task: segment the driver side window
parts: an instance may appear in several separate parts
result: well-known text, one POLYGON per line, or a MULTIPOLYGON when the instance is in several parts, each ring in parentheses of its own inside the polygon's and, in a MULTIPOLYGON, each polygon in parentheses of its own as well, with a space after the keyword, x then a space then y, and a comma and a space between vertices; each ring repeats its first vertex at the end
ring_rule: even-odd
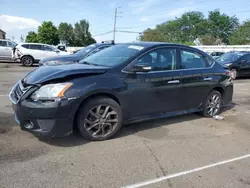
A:
POLYGON ((176 49, 162 48, 150 52, 146 54, 138 60, 137 64, 140 65, 144 65, 149 66, 151 67, 151 71, 158 71, 171 70, 175 70, 176 68, 176 49))

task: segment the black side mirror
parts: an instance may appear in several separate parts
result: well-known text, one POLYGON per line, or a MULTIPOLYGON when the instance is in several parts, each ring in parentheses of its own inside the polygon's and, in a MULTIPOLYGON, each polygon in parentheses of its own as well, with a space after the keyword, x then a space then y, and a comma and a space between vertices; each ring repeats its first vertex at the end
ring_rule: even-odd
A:
POLYGON ((139 65, 134 65, 132 69, 133 72, 148 72, 152 70, 152 67, 148 65, 138 64, 139 65))

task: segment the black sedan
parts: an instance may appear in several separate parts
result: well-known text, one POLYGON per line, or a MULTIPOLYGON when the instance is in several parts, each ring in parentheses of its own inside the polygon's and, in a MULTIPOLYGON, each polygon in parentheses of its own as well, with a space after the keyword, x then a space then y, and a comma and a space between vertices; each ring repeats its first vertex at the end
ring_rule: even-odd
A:
POLYGON ((41 59, 39 62, 39 66, 50 65, 57 65, 66 64, 70 64, 78 62, 86 57, 96 53, 100 51, 113 45, 115 44, 113 43, 94 43, 96 44, 92 44, 82 49, 71 55, 65 55, 50 57, 41 59))
POLYGON ((39 135, 48 137, 69 135, 76 128, 87 140, 105 140, 115 135, 123 124, 190 113, 199 112, 206 117, 212 117, 220 113, 222 106, 231 102, 233 93, 233 84, 230 75, 230 71, 224 68, 219 64, 214 61, 212 57, 201 51, 187 46, 163 43, 127 43, 113 46, 86 58, 78 63, 70 65, 48 66, 40 67, 29 73, 26 77, 15 84, 9 96, 12 102, 16 120, 20 125, 22 129, 39 135))
POLYGON ((238 77, 249 76, 250 76, 250 52, 244 51, 236 52, 238 51, 232 51, 234 52, 229 52, 223 55, 217 59, 215 60, 218 62, 222 65, 230 69, 232 73, 232 78, 235 79, 238 77))

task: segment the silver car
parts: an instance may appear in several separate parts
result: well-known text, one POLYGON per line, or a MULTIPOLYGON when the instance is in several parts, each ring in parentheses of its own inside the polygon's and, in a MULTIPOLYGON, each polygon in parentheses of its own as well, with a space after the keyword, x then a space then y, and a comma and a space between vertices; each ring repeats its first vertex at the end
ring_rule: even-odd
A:
POLYGON ((3 39, 0 39, 0 61, 13 61, 13 49, 16 45, 16 43, 12 41, 3 39))

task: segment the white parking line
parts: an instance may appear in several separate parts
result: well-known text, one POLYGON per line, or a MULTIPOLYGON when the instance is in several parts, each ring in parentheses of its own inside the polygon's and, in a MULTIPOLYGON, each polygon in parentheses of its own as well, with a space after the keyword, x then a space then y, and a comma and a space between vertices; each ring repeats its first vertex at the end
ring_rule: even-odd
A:
POLYGON ((8 97, 8 95, 0 95, 0 97, 8 97))
POLYGON ((185 175, 196 172, 204 170, 210 168, 218 166, 229 163, 236 161, 242 160, 243 159, 250 158, 250 154, 248 154, 236 158, 230 159, 215 163, 201 167, 185 171, 173 174, 171 174, 167 176, 163 176, 159 178, 157 178, 142 182, 136 184, 130 185, 123 187, 124 188, 137 188, 145 186, 152 184, 153 184, 166 180, 177 177, 185 175))

